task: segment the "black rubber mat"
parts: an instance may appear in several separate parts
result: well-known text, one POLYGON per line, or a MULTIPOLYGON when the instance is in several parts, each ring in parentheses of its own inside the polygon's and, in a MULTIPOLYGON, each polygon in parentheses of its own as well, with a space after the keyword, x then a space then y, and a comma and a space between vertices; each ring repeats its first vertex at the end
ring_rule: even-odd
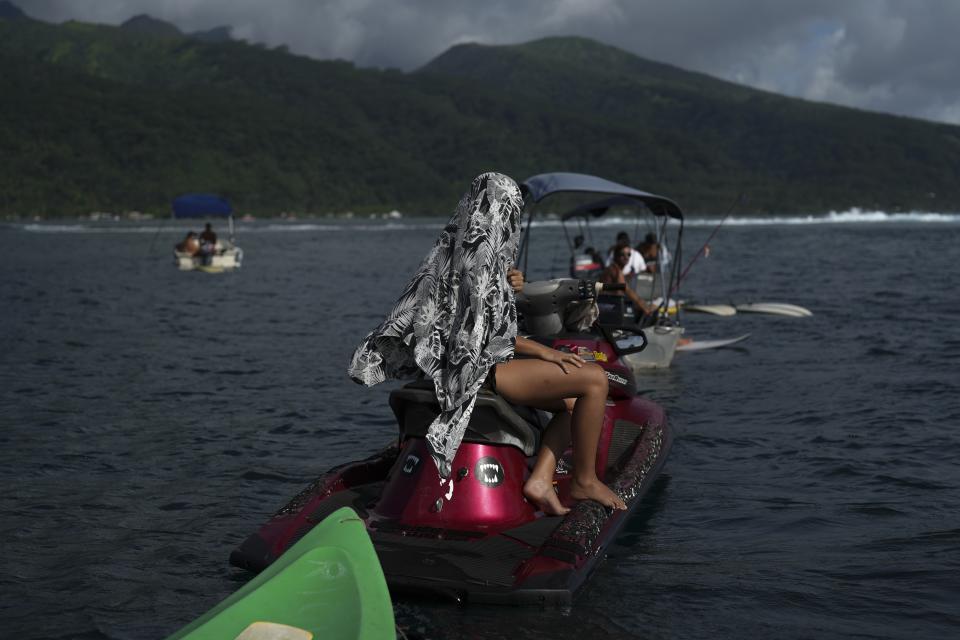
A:
POLYGON ((478 584, 490 586, 511 587, 514 582, 514 573, 519 564, 533 556, 534 549, 510 539, 497 535, 478 540, 438 540, 434 538, 418 538, 374 531, 370 533, 388 582, 393 578, 418 579, 427 575, 432 583, 447 582, 458 584, 478 584))
POLYGON ((610 469, 616 466, 620 462, 622 457, 630 448, 637 439, 643 434, 644 426, 629 421, 619 419, 615 421, 613 433, 608 451, 607 468, 610 469))
POLYGON ((563 520, 561 517, 541 517, 541 518, 512 529, 504 531, 503 535, 519 540, 535 548, 539 547, 550 535, 563 520))

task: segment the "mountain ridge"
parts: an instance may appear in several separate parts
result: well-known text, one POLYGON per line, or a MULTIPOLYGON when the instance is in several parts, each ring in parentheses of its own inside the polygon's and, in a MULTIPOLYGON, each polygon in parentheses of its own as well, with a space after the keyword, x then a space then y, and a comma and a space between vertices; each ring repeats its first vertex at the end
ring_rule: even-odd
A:
POLYGON ((7 0, 0 0, 0 19, 15 20, 22 20, 31 19, 18 6, 7 0))
POLYGON ((375 210, 448 211, 471 176, 496 168, 519 178, 556 169, 592 173, 674 198, 693 211, 717 211, 742 190, 750 194, 750 211, 807 212, 851 208, 960 210, 960 128, 787 98, 649 60, 585 38, 547 38, 519 45, 457 45, 412 73, 358 68, 345 61, 320 61, 242 42, 204 42, 188 36, 151 38, 107 25, 0 20, 0 90, 12 97, 0 99, 0 136, 17 149, 0 176, 0 213, 65 213, 113 207, 163 211, 172 195, 191 189, 220 191, 237 202, 238 208, 257 212, 375 210), (74 162, 81 156, 122 187, 113 188, 74 162), (69 112, 56 108, 58 87, 76 100, 69 112), (34 116, 27 126, 15 111, 21 108, 34 116), (95 78, 98 93, 82 88, 95 78), (68 167, 56 174, 37 167, 68 167))
POLYGON ((155 18, 147 14, 140 14, 132 17, 122 23, 119 27, 121 30, 140 35, 145 35, 157 37, 169 37, 174 38, 183 37, 184 33, 174 24, 155 18))

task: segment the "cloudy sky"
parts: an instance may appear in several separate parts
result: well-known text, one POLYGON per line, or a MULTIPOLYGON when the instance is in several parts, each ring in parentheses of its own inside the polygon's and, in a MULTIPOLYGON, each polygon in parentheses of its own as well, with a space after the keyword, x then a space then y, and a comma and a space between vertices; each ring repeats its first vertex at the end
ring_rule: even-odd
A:
POLYGON ((271 45, 287 44, 292 51, 322 59, 342 58, 363 66, 417 68, 454 44, 466 42, 494 44, 516 43, 553 35, 582 35, 625 49, 637 55, 787 95, 946 122, 960 124, 960 0, 245 0, 12 0, 34 18, 58 22, 70 19, 116 24, 142 12, 174 23, 187 32, 231 24, 235 37, 271 45))

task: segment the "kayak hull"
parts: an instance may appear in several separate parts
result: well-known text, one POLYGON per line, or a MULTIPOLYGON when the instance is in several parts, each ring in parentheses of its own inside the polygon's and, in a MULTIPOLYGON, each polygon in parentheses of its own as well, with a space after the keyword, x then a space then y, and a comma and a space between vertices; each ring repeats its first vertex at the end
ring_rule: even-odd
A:
POLYGON ((212 638, 267 637, 270 630, 284 629, 285 637, 356 639, 363 638, 395 638, 395 629, 392 604, 382 571, 363 522, 351 508, 340 508, 333 511, 268 568, 206 614, 172 636, 168 640, 196 640, 212 638))

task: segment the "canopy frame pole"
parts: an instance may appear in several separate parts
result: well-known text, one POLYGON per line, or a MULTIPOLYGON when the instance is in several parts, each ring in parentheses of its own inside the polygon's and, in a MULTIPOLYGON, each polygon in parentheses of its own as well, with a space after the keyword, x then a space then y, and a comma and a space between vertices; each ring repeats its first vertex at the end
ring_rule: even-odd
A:
MULTIPOLYGON (((668 216, 664 216, 663 222, 659 225, 654 221, 656 241, 659 246, 656 261, 656 273, 659 278, 661 287, 661 297, 666 300, 667 310, 669 307, 669 293, 672 286, 672 282, 673 270, 671 269, 664 275, 664 265, 662 259, 663 252, 660 248, 669 249, 667 226, 670 218, 668 216)), ((683 223, 681 219, 681 229, 683 223)))
POLYGON ((529 252, 529 248, 530 236, 532 232, 532 226, 534 215, 534 210, 535 204, 531 204, 527 211, 527 228, 521 240, 521 245, 518 257, 518 262, 523 261, 523 268, 524 278, 527 279, 529 252))

